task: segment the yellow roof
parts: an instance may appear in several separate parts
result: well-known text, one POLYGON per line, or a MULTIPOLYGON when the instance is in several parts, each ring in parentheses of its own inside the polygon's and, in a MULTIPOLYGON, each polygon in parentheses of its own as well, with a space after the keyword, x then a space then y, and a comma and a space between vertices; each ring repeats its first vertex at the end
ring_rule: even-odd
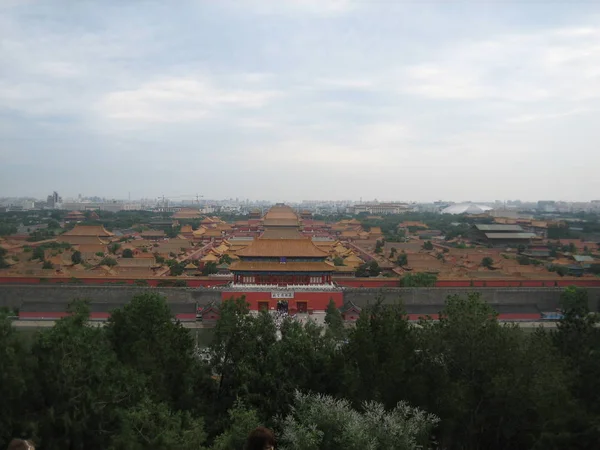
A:
POLYGON ((218 261, 219 259, 219 257, 218 257, 212 253, 208 253, 208 254, 204 256, 201 260, 201 261, 208 262, 218 261))

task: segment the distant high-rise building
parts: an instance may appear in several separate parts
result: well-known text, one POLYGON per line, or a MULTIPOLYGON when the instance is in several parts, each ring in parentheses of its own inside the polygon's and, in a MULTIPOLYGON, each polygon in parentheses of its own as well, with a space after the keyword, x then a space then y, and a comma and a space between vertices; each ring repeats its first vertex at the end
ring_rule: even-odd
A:
POLYGON ((47 203, 49 207, 55 207, 59 204, 62 203, 62 199, 56 191, 53 191, 53 193, 47 197, 47 203))

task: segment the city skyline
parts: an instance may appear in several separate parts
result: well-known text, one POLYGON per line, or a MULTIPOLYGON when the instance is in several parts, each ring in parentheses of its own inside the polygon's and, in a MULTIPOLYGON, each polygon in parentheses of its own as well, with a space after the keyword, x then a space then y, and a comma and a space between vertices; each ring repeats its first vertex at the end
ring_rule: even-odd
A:
POLYGON ((8 1, 0 6, 0 38, 3 42, 0 83, 0 196, 42 196, 49 186, 68 197, 76 185, 110 198, 159 197, 176 187, 180 193, 197 192, 206 198, 233 197, 299 202, 306 198, 405 199, 420 202, 448 199, 594 200, 600 186, 594 170, 600 166, 600 153, 595 150, 599 121, 600 5, 587 2, 571 5, 525 2, 460 3, 456 4, 352 1, 181 1, 177 8, 161 3, 91 2, 79 5, 56 0, 44 3, 8 1))

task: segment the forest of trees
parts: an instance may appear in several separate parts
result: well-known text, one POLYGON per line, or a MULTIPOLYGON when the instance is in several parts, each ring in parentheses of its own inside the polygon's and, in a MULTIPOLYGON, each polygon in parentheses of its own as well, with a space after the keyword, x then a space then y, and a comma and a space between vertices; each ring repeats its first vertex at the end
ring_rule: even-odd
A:
POLYGON ((376 305, 364 311, 354 328, 346 328, 334 304, 327 309, 326 328, 289 319, 277 323, 269 313, 250 314, 244 298, 225 301, 209 348, 196 348, 191 332, 172 319, 166 300, 153 293, 138 295, 125 307, 115 311, 104 328, 89 324, 86 302, 73 302, 72 315, 30 336, 14 329, 6 313, 0 319, 0 449, 13 437, 32 438, 43 450, 241 449, 247 432, 261 424, 275 429, 281 449, 332 449, 596 449, 600 440, 600 334, 595 314, 589 314, 587 291, 569 287, 562 295, 564 318, 555 330, 526 331, 515 326, 499 324, 493 310, 476 295, 450 297, 439 321, 424 320, 417 325, 408 322, 401 305, 376 305))

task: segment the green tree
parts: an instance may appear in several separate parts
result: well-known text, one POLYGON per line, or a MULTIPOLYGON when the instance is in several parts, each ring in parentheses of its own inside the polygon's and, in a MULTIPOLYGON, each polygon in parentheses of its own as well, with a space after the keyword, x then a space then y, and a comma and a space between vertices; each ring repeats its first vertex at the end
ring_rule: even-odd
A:
POLYGON ((421 322, 419 348, 421 349, 419 363, 426 384, 431 389, 426 400, 427 409, 443 418, 438 439, 441 447, 480 448, 535 448, 536 438, 545 432, 556 431, 549 424, 561 417, 563 407, 568 405, 569 399, 564 372, 551 347, 547 335, 535 336, 535 340, 528 340, 517 326, 503 326, 497 322, 497 313, 475 293, 466 297, 450 296, 438 321, 426 320, 421 322), (534 417, 530 411, 537 411, 534 417))
POLYGON ((333 262, 335 266, 344 266, 344 262, 343 258, 337 256, 333 258, 333 262))
POLYGON ((379 240, 376 241, 375 249, 375 253, 380 254, 383 252, 383 242, 379 240))
POLYGON ((201 271, 203 276, 207 276, 218 272, 217 264, 214 262, 209 262, 204 265, 204 266, 201 271))
POLYGON ((95 449, 108 448, 109 437, 119 428, 115 421, 119 409, 131 406, 139 399, 142 392, 136 378, 127 372, 117 360, 101 328, 88 326, 89 309, 84 302, 75 302, 70 309, 72 315, 58 321, 55 326, 38 334, 32 347, 32 354, 37 362, 35 372, 36 386, 31 392, 31 411, 38 411, 34 419, 37 426, 37 434, 45 449, 57 450, 62 448, 95 449))
POLYGON ((0 269, 6 268, 10 266, 8 264, 5 260, 5 257, 7 253, 7 252, 4 248, 0 247, 0 269))
POLYGON ((184 264, 182 263, 175 263, 170 266, 170 275, 173 276, 178 276, 183 274, 184 272, 184 264))
POLYGON ((134 255, 132 250, 128 248, 127 248, 123 250, 122 255, 123 258, 133 258, 134 255))
POLYGON ((219 260, 219 264, 231 264, 233 261, 229 255, 227 254, 225 254, 221 256, 219 260))
POLYGON ((241 401, 237 401, 234 405, 228 412, 229 425, 226 431, 219 435, 212 446, 212 450, 221 450, 242 449, 247 437, 251 431, 260 425, 256 410, 246 408, 241 401))
POLYGON ((105 265, 109 267, 112 267, 117 265, 117 260, 111 257, 104 257, 99 263, 99 265, 105 265))
POLYGON ((43 262, 42 269, 54 269, 54 266, 52 262, 46 260, 46 261, 43 262))
POLYGON ((41 246, 37 246, 33 248, 32 256, 31 259, 38 259, 42 262, 45 258, 45 254, 44 250, 41 246))
POLYGON ((55 220, 52 219, 48 221, 47 225, 49 229, 57 229, 61 228, 59 222, 55 220))
POLYGON ((116 254, 119 249, 121 248, 121 244, 116 242, 109 245, 108 248, 109 253, 114 254, 116 254))
POLYGON ((392 247, 390 251, 389 258, 389 259, 393 259, 394 257, 397 253, 397 249, 394 247, 392 247))
POLYGON ((112 437, 109 447, 110 450, 144 450, 148 449, 165 450, 179 449, 186 450, 202 450, 207 437, 203 425, 202 419, 192 417, 189 412, 173 411, 164 403, 155 403, 148 399, 144 399, 143 401, 131 408, 124 410, 119 414, 120 428, 118 433, 112 437))
POLYGON ((376 277, 380 275, 381 271, 381 269, 377 261, 373 260, 372 261, 368 263, 368 268, 369 276, 372 277, 376 277))
POLYGON ((431 241, 425 241, 423 245, 423 249, 426 250, 433 250, 434 247, 431 241))
POLYGON ((386 411, 382 404, 374 402, 363 403, 362 411, 355 410, 348 401, 320 395, 296 393, 293 409, 281 422, 281 442, 283 447, 290 450, 329 450, 346 449, 350 450, 377 449, 415 450, 428 447, 432 431, 440 420, 435 416, 401 402, 390 411, 386 411))
POLYGON ((437 280, 437 275, 423 272, 416 273, 409 273, 403 276, 401 280, 401 287, 435 287, 437 280))
POLYGON ((82 262, 82 255, 80 251, 75 251, 71 256, 71 260, 73 264, 81 264, 82 262))
POLYGON ((151 400, 160 403, 165 403, 176 410, 194 408, 195 377, 202 373, 197 366, 198 361, 194 354, 194 344, 189 332, 178 322, 173 321, 173 317, 165 298, 155 293, 137 294, 124 308, 114 310, 105 328, 108 339, 121 364, 141 375, 151 400))
POLYGON ((0 310, 0 368, 0 396, 2 403, 0 410, 0 448, 7 448, 9 440, 24 433, 30 432, 27 425, 27 417, 28 387, 35 385, 35 379, 32 370, 34 366, 30 353, 25 345, 22 336, 18 336, 18 333, 13 326, 8 311, 0 310))
POLYGON ((396 261, 397 265, 398 265, 402 267, 408 265, 408 260, 407 256, 405 252, 401 252, 398 256, 396 261))
POLYGON ((328 325, 328 329, 335 337, 339 337, 343 336, 345 330, 342 316, 333 299, 330 299, 326 311, 324 322, 328 325))
POLYGON ((481 266, 486 268, 491 269, 493 268, 493 259, 490 257, 483 257, 481 261, 481 266))
POLYGON ((369 271, 369 267, 368 263, 364 263, 360 265, 359 265, 356 270, 355 272, 355 276, 361 278, 370 276, 369 271))

